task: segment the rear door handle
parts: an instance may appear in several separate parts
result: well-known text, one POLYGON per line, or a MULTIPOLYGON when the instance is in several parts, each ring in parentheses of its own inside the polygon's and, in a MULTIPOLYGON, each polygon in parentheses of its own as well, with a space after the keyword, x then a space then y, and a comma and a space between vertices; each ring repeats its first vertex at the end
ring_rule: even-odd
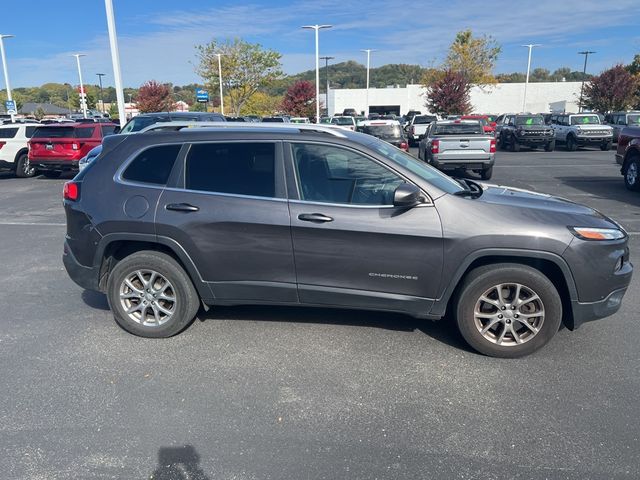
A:
POLYGON ((307 221, 317 223, 322 223, 329 222, 333 221, 333 218, 320 213, 306 213, 298 215, 298 219, 302 221, 307 221))
POLYGON ((178 211, 187 212, 195 212, 199 211, 199 207, 186 203, 175 203, 171 204, 167 204, 165 207, 166 210, 178 211))

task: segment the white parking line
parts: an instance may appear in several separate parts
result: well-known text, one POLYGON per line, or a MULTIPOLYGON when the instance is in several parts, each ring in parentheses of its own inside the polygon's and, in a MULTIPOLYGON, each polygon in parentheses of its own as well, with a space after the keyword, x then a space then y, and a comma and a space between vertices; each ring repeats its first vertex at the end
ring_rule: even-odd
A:
POLYGON ((0 222, 0 225, 21 226, 58 226, 63 227, 67 225, 64 223, 49 223, 27 222, 0 222))
POLYGON ((493 168, 536 168, 557 167, 555 168, 564 167, 562 168, 571 167, 595 167, 614 166, 618 164, 570 164, 566 165, 558 164, 548 164, 526 165, 504 165, 496 164, 493 168))

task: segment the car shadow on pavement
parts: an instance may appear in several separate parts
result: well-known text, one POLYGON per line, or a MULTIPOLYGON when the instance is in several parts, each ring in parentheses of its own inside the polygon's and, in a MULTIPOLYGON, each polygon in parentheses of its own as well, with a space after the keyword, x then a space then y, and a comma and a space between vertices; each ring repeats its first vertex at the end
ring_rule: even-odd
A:
POLYGON ((559 181, 569 187, 589 194, 593 196, 613 200, 640 207, 640 194, 637 192, 633 192, 626 189, 622 175, 614 177, 592 176, 566 176, 554 177, 559 181))
POLYGON ((149 477, 150 480, 210 480, 210 477, 206 475, 199 465, 200 461, 200 456, 192 445, 185 445, 178 447, 161 447, 158 452, 158 465, 149 477))
POLYGON ((353 326, 405 332, 419 331, 435 340, 455 348, 469 352, 473 352, 460 335, 453 321, 448 316, 438 321, 415 318, 405 314, 349 309, 335 309, 329 308, 288 306, 284 307, 276 306, 220 306, 211 308, 208 312, 201 310, 198 315, 198 319, 204 321, 221 319, 243 321, 282 322, 353 326))
POLYGON ((95 309, 104 310, 110 310, 107 299, 106 295, 100 292, 93 291, 89 290, 83 290, 81 297, 85 304, 90 307, 95 309))

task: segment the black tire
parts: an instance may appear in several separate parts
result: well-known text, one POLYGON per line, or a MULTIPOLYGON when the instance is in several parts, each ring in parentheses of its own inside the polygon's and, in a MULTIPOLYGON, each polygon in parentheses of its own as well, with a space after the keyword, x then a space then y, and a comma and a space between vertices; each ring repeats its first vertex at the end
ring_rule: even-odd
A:
POLYGON ((152 338, 164 338, 172 336, 184 330, 194 319, 199 308, 199 297, 191 280, 185 271, 173 258, 166 254, 154 251, 141 251, 130 255, 117 263, 110 273, 107 284, 107 299, 116 321, 123 329, 137 336, 152 338), (174 312, 163 324, 148 326, 134 320, 126 312, 120 299, 120 290, 126 278, 140 270, 145 270, 157 272, 172 284, 170 291, 176 302, 171 306, 163 305, 174 312))
POLYGON ((502 150, 504 147, 503 138, 502 140, 502 135, 498 135, 496 138, 496 149, 498 150, 502 150))
POLYGON ((547 152, 549 152, 554 151, 556 144, 555 140, 553 140, 545 144, 544 150, 547 152))
POLYGON ((625 186, 628 190, 635 191, 640 191, 640 157, 634 156, 629 159, 625 164, 624 171, 624 177, 625 186))
POLYGON ((27 178, 35 176, 36 171, 35 167, 30 166, 27 153, 23 153, 18 156, 16 162, 15 169, 15 173, 16 177, 23 178, 27 178))
POLYGON ((608 141, 610 142, 605 142, 600 145, 600 149, 603 151, 608 151, 611 149, 612 143, 612 142, 608 141))
POLYGON ((573 135, 568 135, 566 141, 566 149, 569 151, 575 151, 578 149, 578 145, 576 140, 573 135))
POLYGON ((61 171, 56 171, 48 170, 43 172, 42 172, 44 176, 45 177, 49 179, 59 179, 62 173, 61 171))
POLYGON ((520 150, 520 145, 515 137, 515 136, 512 135, 510 145, 510 150, 513 152, 519 152, 520 150))
MULTIPOLYGON (((489 356, 507 358, 516 358, 530 354, 547 344, 559 329, 562 318, 562 302, 555 286, 546 276, 536 269, 520 264, 503 263, 484 266, 475 269, 467 275, 459 288, 453 304, 455 311, 456 322, 461 334, 471 347, 479 352, 489 356), (509 345, 499 345, 485 337, 476 325, 475 315, 476 303, 480 301, 480 297, 495 286, 510 283, 523 285, 522 292, 528 290, 538 295, 544 312, 544 319, 536 334, 532 335, 522 322, 522 316, 517 320, 498 320, 496 337, 503 327, 507 328, 505 322, 509 323, 511 328, 515 327, 526 341, 509 345), (525 335, 530 335, 528 342, 525 335)), ((514 310, 507 308, 504 314, 505 318, 509 311, 511 317, 519 311, 531 302, 526 302, 514 310)), ((509 333, 510 337, 504 338, 515 343, 515 337, 509 333)), ((502 310, 495 306, 497 316, 502 310)), ((494 335, 491 330, 487 335, 494 335)))
POLYGON ((487 180, 491 179, 492 176, 493 166, 486 168, 481 171, 480 174, 482 180, 487 180))

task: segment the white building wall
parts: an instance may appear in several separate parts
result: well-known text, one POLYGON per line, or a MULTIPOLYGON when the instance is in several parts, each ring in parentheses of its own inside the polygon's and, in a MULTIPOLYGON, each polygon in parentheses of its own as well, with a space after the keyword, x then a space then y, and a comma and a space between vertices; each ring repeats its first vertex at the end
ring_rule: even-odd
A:
MULTIPOLYGON (((542 82, 540 83, 529 83, 527 89, 527 99, 525 111, 540 113, 555 111, 577 111, 581 82, 542 82)), ((493 113, 518 112, 522 111, 524 92, 524 83, 505 83, 487 87, 473 87, 470 94, 470 99, 473 106, 473 111, 477 113, 493 113)), ((370 88, 369 93, 369 102, 370 106, 383 105, 400 105, 400 114, 405 114, 410 110, 418 110, 424 113, 428 111, 426 107, 425 90, 421 85, 408 85, 404 88, 370 88)), ((366 107, 366 89, 338 89, 329 91, 329 108, 330 114, 340 113, 347 108, 354 108, 359 112, 364 112, 366 107)))

